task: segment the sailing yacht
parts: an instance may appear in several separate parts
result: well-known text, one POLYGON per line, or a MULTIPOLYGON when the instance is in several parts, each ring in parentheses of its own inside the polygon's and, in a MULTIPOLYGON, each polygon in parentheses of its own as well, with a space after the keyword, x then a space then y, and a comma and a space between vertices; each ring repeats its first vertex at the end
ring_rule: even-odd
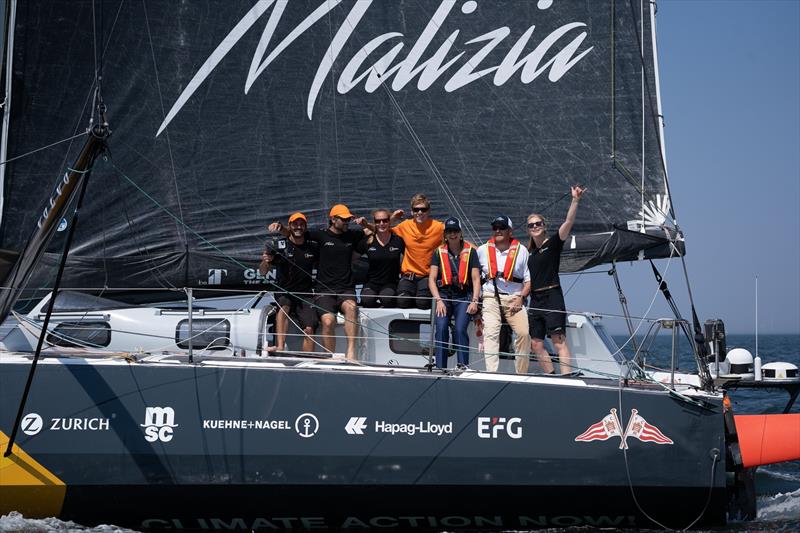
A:
MULTIPOLYGON (((329 205, 342 202, 361 215, 378 206, 397 207, 424 190, 437 217, 458 216, 471 242, 486 241, 485 222, 501 212, 518 221, 534 210, 557 220, 568 201, 567 186, 578 178, 592 190, 563 252, 561 272, 575 272, 623 261, 681 262, 686 250, 669 191, 659 93, 654 4, 532 1, 204 0, 187 4, 163 0, 145 2, 10 0, 6 3, 0 216, 1 319, 8 318, 0 360, 0 511, 146 529, 310 529, 314 528, 525 529, 568 526, 677 528, 718 525, 755 515, 753 472, 759 465, 800 458, 792 443, 765 456, 747 444, 767 428, 794 431, 798 414, 748 419, 733 413, 727 393, 752 363, 726 359, 723 325, 677 315, 667 321, 641 321, 689 336, 698 372, 651 372, 640 358, 634 326, 626 347, 614 343, 598 315, 570 313, 567 336, 579 373, 559 376, 513 374, 512 354, 502 354, 501 372, 484 371, 478 328, 471 326, 471 368, 433 369, 431 312, 412 309, 362 309, 357 362, 319 351, 303 354, 296 329, 285 352, 273 351, 276 275, 255 270, 268 223, 299 210, 322 225, 329 205)), ((785 368, 785 375, 750 385, 782 387, 797 398, 797 369, 785 368)))

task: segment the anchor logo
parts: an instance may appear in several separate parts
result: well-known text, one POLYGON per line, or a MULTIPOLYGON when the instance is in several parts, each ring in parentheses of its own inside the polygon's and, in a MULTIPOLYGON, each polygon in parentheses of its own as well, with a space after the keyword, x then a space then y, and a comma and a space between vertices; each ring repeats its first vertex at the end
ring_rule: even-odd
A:
POLYGON ((296 432, 303 438, 309 438, 314 436, 319 429, 319 422, 316 416, 311 413, 303 413, 297 417, 294 426, 296 432))
POLYGON ((622 438, 618 449, 628 449, 627 439, 630 437, 635 438, 643 442, 651 442, 657 444, 673 444, 673 441, 663 434, 656 426, 649 423, 639 414, 637 409, 632 409, 630 418, 624 432, 617 416, 617 410, 613 407, 608 414, 602 420, 592 425, 574 439, 577 442, 588 442, 598 440, 604 441, 616 436, 622 438))

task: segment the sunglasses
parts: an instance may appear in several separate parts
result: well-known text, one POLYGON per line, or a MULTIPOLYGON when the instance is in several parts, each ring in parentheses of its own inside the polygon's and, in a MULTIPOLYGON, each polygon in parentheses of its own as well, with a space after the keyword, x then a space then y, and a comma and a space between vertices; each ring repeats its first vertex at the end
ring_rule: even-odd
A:
POLYGON ((374 223, 376 224, 389 223, 389 218, 385 218, 381 219, 374 219, 374 223))
POLYGON ((428 212, 430 208, 428 207, 414 207, 413 206, 412 211, 416 213, 419 212, 428 212))
POLYGON ((506 226, 492 226, 492 231, 496 232, 499 231, 504 231, 508 229, 508 227, 506 226))
POLYGON ((338 216, 334 218, 336 218, 346 223, 349 223, 352 219, 352 217, 340 217, 338 216))
POLYGON ((527 224, 527 227, 532 229, 533 228, 542 227, 544 226, 544 222, 542 221, 534 221, 536 222, 531 222, 527 224))

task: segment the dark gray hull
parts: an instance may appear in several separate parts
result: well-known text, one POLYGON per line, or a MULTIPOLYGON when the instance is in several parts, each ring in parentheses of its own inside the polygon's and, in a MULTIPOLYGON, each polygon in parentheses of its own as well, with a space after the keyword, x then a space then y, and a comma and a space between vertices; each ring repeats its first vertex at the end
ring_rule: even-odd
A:
MULTIPOLYGON (((254 364, 240 367, 158 363, 87 363, 45 359, 38 368, 17 445, 67 486, 60 517, 88 524, 104 522, 149 529, 167 528, 232 529, 397 527, 505 529, 579 525, 608 526, 654 526, 645 513, 671 528, 685 527, 702 514, 699 525, 726 523, 725 440, 721 398, 705 397, 705 409, 653 387, 617 387, 615 381, 529 378, 524 382, 471 373, 458 376, 412 371, 366 370, 254 364), (639 433, 624 439, 596 426, 616 412, 621 433, 639 433)), ((9 434, 28 367, 21 361, 0 363, 0 430, 9 434)))

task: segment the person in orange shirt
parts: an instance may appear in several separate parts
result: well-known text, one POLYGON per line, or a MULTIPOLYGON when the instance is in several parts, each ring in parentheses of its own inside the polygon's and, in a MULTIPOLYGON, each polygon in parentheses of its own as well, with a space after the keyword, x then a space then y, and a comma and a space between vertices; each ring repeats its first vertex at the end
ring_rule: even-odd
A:
MULTIPOLYGON (((404 308, 410 308, 415 306, 420 309, 430 309, 432 295, 429 289, 428 280, 431 259, 435 251, 441 243, 445 225, 440 221, 429 218, 430 203, 426 196, 422 194, 413 195, 410 203, 412 214, 412 218, 405 220, 392 228, 392 231, 403 239, 405 246, 405 252, 401 266, 401 278, 398 284, 398 306, 404 308)), ((403 217, 403 211, 399 210, 392 214, 393 218, 403 217)))

